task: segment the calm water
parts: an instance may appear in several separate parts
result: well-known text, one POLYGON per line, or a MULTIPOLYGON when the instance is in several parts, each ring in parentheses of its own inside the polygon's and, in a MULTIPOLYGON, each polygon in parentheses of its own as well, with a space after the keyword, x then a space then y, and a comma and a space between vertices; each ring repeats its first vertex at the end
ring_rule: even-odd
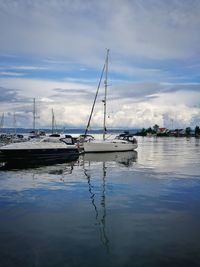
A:
POLYGON ((87 266, 111 267, 126 266, 188 266, 200 266, 200 145, 200 140, 193 138, 139 138, 139 147, 135 153, 88 154, 84 156, 80 156, 78 161, 69 163, 47 166, 38 168, 0 171, 0 266, 5 267, 60 266, 64 267, 87 266))

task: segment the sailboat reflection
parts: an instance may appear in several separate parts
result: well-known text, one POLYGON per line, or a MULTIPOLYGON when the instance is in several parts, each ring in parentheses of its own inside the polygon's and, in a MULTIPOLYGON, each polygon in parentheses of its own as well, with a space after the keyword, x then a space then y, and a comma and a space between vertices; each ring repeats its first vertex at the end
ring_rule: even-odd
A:
POLYGON ((109 238, 106 229, 106 218, 107 214, 106 209, 106 178, 107 170, 106 163, 110 163, 113 162, 118 164, 121 166, 128 167, 132 165, 137 159, 137 152, 135 151, 123 152, 101 153, 88 153, 83 155, 83 163, 84 173, 87 178, 88 186, 88 190, 90 195, 92 206, 94 207, 95 215, 95 219, 100 231, 100 238, 101 242, 105 247, 108 253, 109 253, 110 249, 109 248, 109 238), (95 163, 96 162, 102 162, 102 183, 100 191, 101 191, 100 198, 100 204, 98 204, 97 194, 95 194, 94 187, 92 184, 92 180, 91 173, 90 171, 93 163, 95 163))
POLYGON ((137 161, 137 151, 128 151, 126 152, 119 152, 101 153, 87 153, 82 156, 84 162, 114 162, 120 165, 127 167, 131 166, 133 163, 137 161))

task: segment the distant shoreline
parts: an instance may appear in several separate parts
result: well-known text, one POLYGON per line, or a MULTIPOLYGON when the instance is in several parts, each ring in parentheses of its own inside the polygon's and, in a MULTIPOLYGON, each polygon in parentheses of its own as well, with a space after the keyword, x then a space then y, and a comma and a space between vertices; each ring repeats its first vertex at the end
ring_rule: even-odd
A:
MULTIPOLYGON (((189 126, 185 129, 179 129, 169 130, 166 128, 158 128, 157 131, 150 127, 146 129, 145 128, 141 129, 125 129, 127 128, 121 129, 123 128, 108 129, 108 134, 117 134, 125 132, 128 132, 134 134, 135 136, 150 137, 194 137, 199 138, 200 136, 200 131, 198 126, 195 127, 197 128, 193 129, 192 130, 189 126)), ((1 129, 0 130, 0 134, 27 134, 34 130, 30 128, 3 128, 1 129)), ((86 133, 84 128, 64 128, 62 129, 58 129, 54 131, 58 133, 82 134, 86 133)), ((42 131, 48 134, 52 134, 52 129, 50 128, 37 128, 39 129, 35 129, 35 131, 42 131)), ((104 130, 100 129, 93 129, 87 132, 90 134, 102 134, 104 130)))

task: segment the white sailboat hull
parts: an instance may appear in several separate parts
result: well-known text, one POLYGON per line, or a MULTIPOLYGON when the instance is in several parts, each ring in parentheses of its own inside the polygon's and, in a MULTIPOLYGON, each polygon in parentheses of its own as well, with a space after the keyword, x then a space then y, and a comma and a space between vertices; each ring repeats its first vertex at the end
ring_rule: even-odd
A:
POLYGON ((124 151, 131 151, 137 148, 137 144, 129 142, 125 142, 109 141, 90 141, 92 142, 87 142, 83 143, 83 147, 85 152, 107 152, 124 151))

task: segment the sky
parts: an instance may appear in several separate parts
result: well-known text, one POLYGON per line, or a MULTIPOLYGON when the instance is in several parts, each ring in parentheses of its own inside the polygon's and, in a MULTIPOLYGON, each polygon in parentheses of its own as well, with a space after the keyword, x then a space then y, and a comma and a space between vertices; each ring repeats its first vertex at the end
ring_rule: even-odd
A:
MULTIPOLYGON (((176 128, 194 127, 200 124, 200 6, 199 0, 96 0, 0 0, 0 120, 4 112, 4 127, 13 127, 15 121, 17 127, 31 128, 33 124, 33 98, 36 98, 36 110, 37 114, 36 127, 40 128, 51 127, 52 108, 53 109, 58 127, 73 128, 82 128, 86 127, 106 55, 106 49, 110 48, 108 71, 107 120, 107 128, 146 128, 157 124, 161 127, 176 128)), ((91 124, 92 129, 102 127, 103 121, 103 112, 104 84, 102 82, 91 124)))

